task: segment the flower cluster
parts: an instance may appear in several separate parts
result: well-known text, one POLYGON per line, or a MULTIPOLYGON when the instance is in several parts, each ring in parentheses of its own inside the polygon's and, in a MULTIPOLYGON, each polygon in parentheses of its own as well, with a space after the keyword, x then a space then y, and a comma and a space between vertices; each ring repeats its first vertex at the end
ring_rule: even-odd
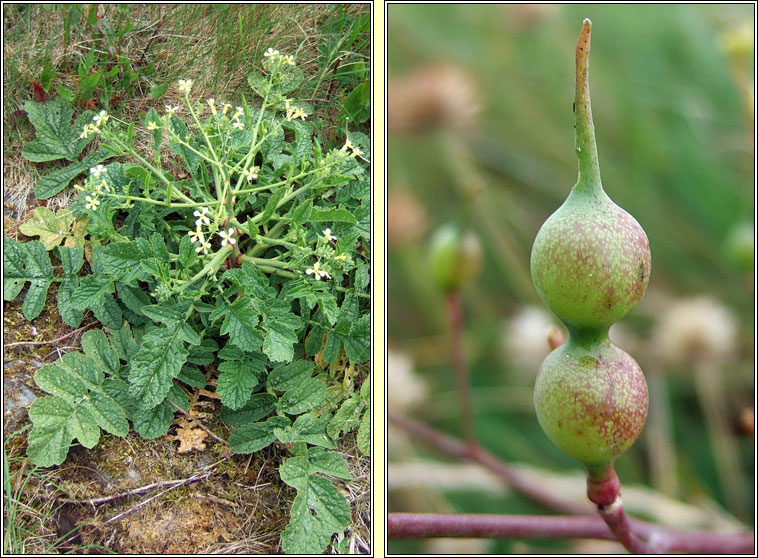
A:
POLYGON ((190 91, 193 84, 193 80, 189 80, 181 79, 178 82, 180 91, 184 93, 189 94, 190 91))
POLYGON ((331 276, 327 272, 320 269, 320 262, 317 261, 313 266, 314 267, 306 269, 306 274, 314 276, 314 279, 319 280, 323 278, 331 279, 331 276))
POLYGON ((264 53, 264 57, 270 60, 274 61, 278 61, 283 63, 287 65, 294 66, 295 64, 294 56, 290 55, 282 55, 279 51, 272 48, 268 48, 266 52, 264 53))
POLYGON ((346 141, 342 148, 341 147, 340 152, 344 156, 348 156, 348 150, 350 151, 349 155, 352 157, 361 157, 365 153, 352 143, 348 138, 346 141))
POLYGON ((291 121, 300 117, 303 121, 308 116, 301 107, 291 106, 291 99, 285 99, 286 121, 291 121))
MULTIPOLYGON (((194 231, 189 231, 188 234, 192 242, 199 245, 195 249, 197 253, 203 252, 206 255, 211 247, 210 242, 206 239, 205 234, 202 230, 203 226, 209 227, 211 225, 210 210, 207 206, 202 206, 199 210, 195 210, 192 215, 196 217, 195 225, 196 227, 194 231)), ((235 236, 235 228, 229 228, 226 230, 222 230, 217 233, 222 240, 221 245, 223 247, 228 245, 233 246, 238 242, 235 236)), ((211 235, 214 233, 211 230, 211 235)))
MULTIPOLYGON (((316 257, 322 256, 328 260, 343 262, 347 261, 348 256, 344 253, 337 256, 333 255, 337 252, 332 248, 327 248, 324 246, 318 246, 316 252, 316 257)), ((315 280, 328 279, 332 278, 328 272, 321 268, 321 261, 316 261, 313 265, 304 272, 308 275, 312 275, 315 280)), ((324 241, 324 245, 330 245, 337 242, 338 238, 332 232, 330 227, 322 231, 324 241)))
POLYGON ((90 175, 85 184, 86 188, 78 184, 74 184, 74 188, 80 191, 91 190, 85 197, 85 208, 89 210, 95 211, 101 203, 99 197, 103 192, 107 193, 111 193, 112 189, 108 184, 105 177, 102 175, 107 175, 107 168, 100 164, 95 167, 90 168, 90 175))
POLYGON ((209 208, 204 206, 200 210, 196 210, 192 213, 197 218, 195 222, 196 227, 195 231, 189 231, 188 235, 193 243, 197 243, 198 245, 195 250, 198 254, 202 251, 206 255, 211 247, 210 243, 205 238, 204 234, 201 229, 203 225, 210 225, 210 219, 207 214, 210 212, 209 208))
POLYGON ((93 117, 93 123, 88 123, 85 127, 83 131, 80 135, 80 139, 86 138, 91 135, 100 133, 102 127, 108 120, 110 118, 106 111, 103 110, 93 117))

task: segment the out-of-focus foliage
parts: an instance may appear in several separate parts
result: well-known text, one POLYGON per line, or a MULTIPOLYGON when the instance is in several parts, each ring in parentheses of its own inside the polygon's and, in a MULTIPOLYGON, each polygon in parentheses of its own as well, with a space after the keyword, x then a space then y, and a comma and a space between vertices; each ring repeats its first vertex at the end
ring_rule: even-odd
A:
MULTIPOLYGON (((538 428, 531 399, 535 374, 548 346, 533 340, 547 335, 545 323, 558 322, 540 303, 529 276, 529 252, 539 226, 561 204, 576 181, 577 165, 573 144, 574 48, 583 17, 593 20, 590 84, 603 185, 612 199, 638 219, 651 241, 652 273, 648 291, 638 307, 612 330, 611 337, 640 363, 650 385, 651 411, 643 436, 616 464, 623 484, 645 484, 665 494, 694 503, 697 494, 750 525, 754 516, 752 418, 754 386, 754 275, 749 232, 754 223, 754 84, 753 5, 714 5, 390 5, 388 11, 389 122, 388 279, 388 335, 390 347, 409 357, 430 395, 412 408, 415 416, 460 436, 443 295, 436 288, 425 263, 431 232, 444 223, 464 218, 484 244, 485 264, 481 276, 465 291, 467 359, 471 368, 477 431, 482 442, 504 459, 558 471, 579 469, 579 464, 561 455, 538 428)), ((451 512, 533 513, 535 506, 512 496, 481 509, 482 493, 444 493, 451 512)), ((390 511, 430 511, 399 500, 390 493, 390 511)), ((422 544, 394 543, 397 551, 419 551, 422 544)), ((514 551, 510 545, 500 542, 487 550, 514 551)), ((404 456, 391 450, 390 461, 404 456)), ((529 549, 549 549, 544 542, 529 549)), ((413 446, 427 457, 437 455, 413 446)))

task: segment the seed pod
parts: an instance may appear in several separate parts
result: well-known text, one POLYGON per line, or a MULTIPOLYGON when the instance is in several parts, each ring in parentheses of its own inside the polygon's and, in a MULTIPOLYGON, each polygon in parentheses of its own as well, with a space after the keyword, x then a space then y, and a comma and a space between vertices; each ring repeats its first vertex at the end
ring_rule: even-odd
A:
POLYGON ((566 453, 592 467, 598 467, 610 463, 629 448, 639 435, 645 423, 648 406, 648 393, 645 378, 639 366, 633 358, 610 341, 607 337, 588 344, 580 344, 574 338, 551 353, 542 364, 535 384, 534 401, 539 423, 549 438, 566 453))
POLYGON ((434 233, 431 240, 429 256, 429 261, 434 279, 444 291, 449 292, 461 289, 479 273, 482 265, 482 248, 478 239, 471 231, 463 231, 455 225, 448 224, 443 226, 434 233))

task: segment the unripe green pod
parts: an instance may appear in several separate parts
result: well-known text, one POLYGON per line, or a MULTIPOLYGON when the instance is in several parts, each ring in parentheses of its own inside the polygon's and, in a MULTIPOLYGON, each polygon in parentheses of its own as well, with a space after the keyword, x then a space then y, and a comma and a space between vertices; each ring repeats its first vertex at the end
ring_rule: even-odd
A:
POLYGON ((569 328, 568 342, 554 350, 541 365, 533 394, 538 420, 548 437, 563 450, 586 465, 594 486, 590 491, 592 501, 604 505, 615 500, 613 461, 637 439, 644 425, 648 407, 648 394, 644 375, 635 360, 608 339, 609 326, 628 313, 644 294, 652 270, 648 238, 638 222, 609 198, 602 188, 589 97, 588 64, 591 23, 585 19, 576 50, 576 150, 579 163, 579 178, 565 202, 547 219, 538 232, 533 245, 530 264, 533 281, 540 298, 569 328))
POLYGON ((607 327, 628 313, 643 295, 649 280, 651 261, 648 239, 643 229, 631 215, 617 205, 600 189, 594 194, 575 188, 561 207, 551 215, 538 232, 531 252, 531 269, 533 281, 540 297, 549 309, 559 317, 566 325, 581 329, 607 327))
POLYGON ((462 231, 459 227, 452 224, 446 224, 439 228, 432 236, 430 244, 429 261, 433 277, 438 286, 446 292, 460 290, 480 272, 483 260, 483 255, 481 245, 477 237, 470 231, 462 231))
POLYGON ((644 375, 634 359, 604 336, 600 340, 580 345, 574 338, 549 354, 541 366, 534 389, 534 401, 539 423, 549 438, 566 453, 581 461, 590 468, 598 468, 611 463, 637 439, 645 423, 648 406, 648 392, 644 375))

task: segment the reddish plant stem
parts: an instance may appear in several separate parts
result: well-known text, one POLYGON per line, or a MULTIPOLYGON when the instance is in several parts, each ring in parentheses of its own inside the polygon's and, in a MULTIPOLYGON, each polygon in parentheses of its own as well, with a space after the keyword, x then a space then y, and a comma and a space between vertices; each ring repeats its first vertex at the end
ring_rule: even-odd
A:
POLYGON ((596 516, 538 516, 471 514, 433 514, 389 513, 387 522, 389 539, 400 539, 445 537, 512 538, 540 538, 544 539, 565 538, 588 538, 614 540, 612 535, 603 521, 596 516))
POLYGON ((451 330, 451 355, 454 368, 463 424, 464 437, 469 448, 473 450, 478 444, 475 433, 471 398, 469 374, 463 346, 463 310, 460 290, 446 292, 447 312, 451 330))
MULTIPOLYGON (((578 516, 537 516, 470 514, 431 514, 389 513, 387 522, 389 539, 399 539, 448 537, 467 538, 538 538, 542 539, 557 538, 589 538, 605 540, 614 540, 606 524, 600 517, 584 515, 578 516)), ((724 533, 713 533, 662 528, 645 522, 634 520, 634 530, 651 542, 646 552, 661 553, 733 554, 748 554, 754 551, 754 532, 724 533)))
POLYGON ((587 488, 587 494, 590 501, 596 504, 599 515, 605 522, 617 540, 630 552, 640 554, 647 554, 652 552, 645 543, 633 534, 621 500, 621 485, 612 463, 602 466, 588 467, 587 488))

